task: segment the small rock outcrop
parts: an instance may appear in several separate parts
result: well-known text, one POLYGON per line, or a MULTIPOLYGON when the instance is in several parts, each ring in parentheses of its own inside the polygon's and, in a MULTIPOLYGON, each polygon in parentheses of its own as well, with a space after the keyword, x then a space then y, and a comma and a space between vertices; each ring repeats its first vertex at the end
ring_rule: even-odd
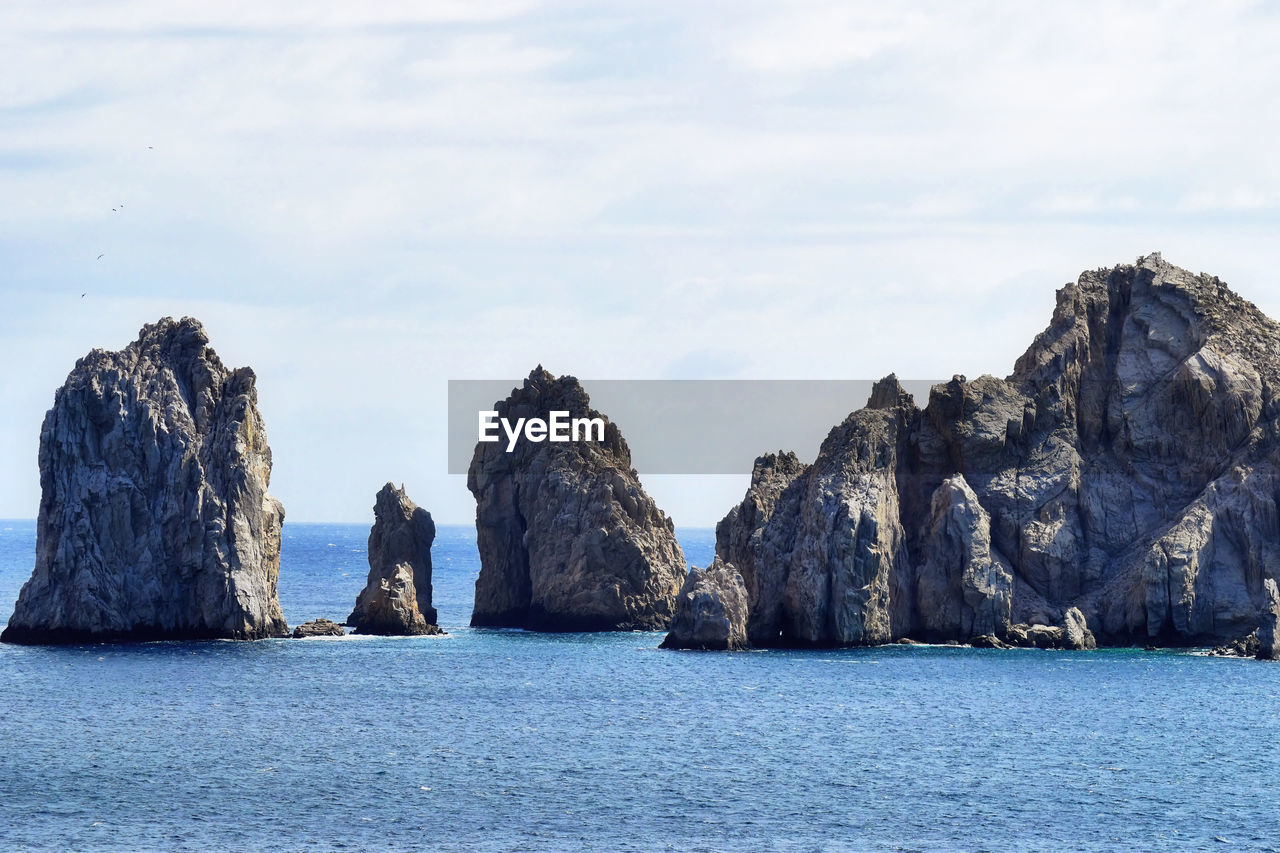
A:
POLYGON ((476 522, 481 568, 476 584, 472 625, 514 627, 550 631, 655 630, 669 627, 676 598, 686 575, 686 563, 672 524, 643 489, 618 426, 590 407, 589 397, 573 376, 556 377, 539 367, 507 399, 494 405, 499 417, 514 425, 522 418, 550 419, 550 412, 567 412, 569 418, 601 419, 604 437, 584 429, 573 442, 519 440, 508 453, 506 442, 478 443, 468 473, 468 487, 477 501, 476 522))
POLYGON ((661 644, 661 648, 719 650, 740 650, 748 647, 747 628, 748 604, 747 591, 741 576, 734 566, 717 558, 704 570, 692 568, 678 596, 675 615, 669 632, 661 644))
POLYGON ((1258 642, 1257 658, 1261 660, 1280 660, 1280 589, 1274 579, 1268 578, 1264 583, 1264 601, 1260 616, 1259 627, 1257 632, 1258 642))
POLYGON ((1212 648, 1209 653, 1211 656, 1250 658, 1257 658, 1260 648, 1260 643, 1256 632, 1241 638, 1238 638, 1228 643, 1212 648))
POLYGON ((1064 632, 1063 639, 1064 648, 1074 650, 1087 650, 1096 649, 1096 639, 1087 626, 1086 620, 1079 608, 1073 607, 1065 612, 1063 628, 1064 632))
POLYGON ((59 643, 128 640, 215 638, 253 639, 288 635, 277 595, 283 506, 267 492, 273 460, 259 411, 253 370, 226 368, 208 345, 208 336, 198 320, 166 318, 142 329, 137 340, 118 353, 96 349, 78 362, 57 394, 42 427, 39 456, 42 493, 37 526, 36 564, 0 640, 23 643, 59 643))
POLYGON ((430 514, 410 500, 404 490, 387 483, 377 494, 374 507, 375 519, 368 541, 368 560, 370 568, 365 589, 358 595, 355 607, 347 621, 355 633, 385 635, 422 635, 443 633, 436 624, 438 614, 433 606, 431 549, 436 531, 430 514))
POLYGON ((345 628, 340 624, 324 618, 319 618, 304 623, 295 627, 292 635, 294 639, 321 636, 345 636, 345 628))
POLYGON ((906 636, 937 643, 993 636, 1008 644, 1080 649, 1100 645, 1214 645, 1252 633, 1266 600, 1264 586, 1280 568, 1280 327, 1214 276, 1189 273, 1153 254, 1113 268, 1086 272, 1059 291, 1052 319, 1005 378, 960 376, 934 386, 921 408, 891 375, 877 383, 866 406, 831 430, 810 467, 787 455, 760 457, 747 496, 717 527, 717 555, 739 568, 749 593, 749 638, 755 646, 866 645, 906 636))

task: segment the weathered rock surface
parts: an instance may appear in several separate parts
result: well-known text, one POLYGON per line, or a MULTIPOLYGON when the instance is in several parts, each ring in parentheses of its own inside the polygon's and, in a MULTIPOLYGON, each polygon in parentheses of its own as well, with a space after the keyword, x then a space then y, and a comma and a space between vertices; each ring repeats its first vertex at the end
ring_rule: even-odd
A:
POLYGON ((1264 660, 1280 660, 1280 592, 1274 579, 1268 577, 1264 583, 1264 601, 1259 620, 1257 658, 1264 660))
POLYGON ((287 635, 277 593, 283 506, 267 493, 272 461, 257 403, 254 373, 248 368, 228 369, 209 346, 205 330, 195 319, 164 319, 141 330, 138 340, 119 352, 95 350, 77 362, 43 422, 39 456, 42 496, 38 519, 36 565, 0 640, 27 643, 196 638, 252 639, 287 635))
POLYGON ((933 388, 923 409, 890 377, 877 384, 867 406, 830 432, 812 466, 762 456, 746 498, 717 528, 717 554, 741 569, 750 600, 749 635, 755 645, 857 645, 906 636, 935 642, 989 635, 1020 645, 1006 636, 1017 624, 1030 626, 1030 643, 1087 648, 1089 633, 1101 644, 1206 645, 1243 636, 1254 629, 1264 601, 1264 581, 1280 572, 1280 327, 1214 277, 1191 274, 1152 255, 1127 265, 1085 273, 1059 292, 1053 318, 1005 379, 956 377, 933 388))
POLYGON ((1075 650, 1087 650, 1096 648, 1096 639, 1088 627, 1083 613, 1077 607, 1072 607, 1065 612, 1063 629, 1064 633, 1063 640, 1064 648, 1075 650))
POLYGON ((924 561, 918 573, 916 594, 921 634, 945 640, 978 635, 1006 636, 1010 622, 1013 578, 1005 559, 992 552, 990 537, 990 518, 961 473, 944 480, 934 492, 921 550, 924 561))
POLYGON ((509 453, 505 443, 478 443, 468 473, 468 487, 477 500, 476 521, 481 570, 477 580, 472 625, 519 627, 547 631, 667 629, 674 614, 675 599, 686 576, 686 563, 671 522, 644 491, 632 466, 629 450, 616 425, 591 408, 587 394, 573 376, 556 377, 539 367, 495 409, 512 423, 528 417, 549 418, 550 411, 568 411, 571 418, 601 418, 606 422, 604 441, 536 442, 521 439, 509 453))
POLYGON ((1257 658, 1260 648, 1260 643, 1256 632, 1245 637, 1239 638, 1223 645, 1212 648, 1208 654, 1215 656, 1257 658))
POLYGON ((748 647, 747 632, 748 599, 745 584, 736 568, 717 557, 705 570, 692 568, 677 598, 675 615, 669 632, 661 645, 662 648, 720 650, 740 650, 748 647))
POLYGON ((303 638, 319 636, 345 636, 345 628, 340 624, 324 618, 319 618, 294 627, 292 638, 303 638))
POLYGON ((436 624, 437 612, 433 605, 431 549, 436 531, 431 515, 408 498, 404 491, 387 482, 377 494, 374 507, 375 519, 368 541, 368 560, 370 568, 365 589, 358 595, 355 607, 346 622, 356 633, 383 635, 419 635, 443 633, 436 624))

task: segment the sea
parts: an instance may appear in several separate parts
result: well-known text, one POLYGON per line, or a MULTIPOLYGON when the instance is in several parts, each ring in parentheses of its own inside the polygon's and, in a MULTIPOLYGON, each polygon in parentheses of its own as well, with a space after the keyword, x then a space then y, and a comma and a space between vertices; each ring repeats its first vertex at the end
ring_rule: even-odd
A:
MULTIPOLYGON (((835 651, 679 652, 658 650, 661 633, 547 634, 467 628, 479 563, 472 527, 441 526, 433 549, 435 601, 447 636, 157 643, 39 648, 0 645, 0 850, 477 850, 481 851, 1276 850, 1280 845, 1280 664, 1209 657, 1201 652, 1128 649, 1075 652, 899 646, 835 651)), ((285 527, 279 595, 290 625, 317 617, 344 620, 365 580, 367 526, 288 523, 285 527)), ((4 520, 0 525, 0 620, 6 620, 34 559, 34 522, 4 520)), ((705 566, 714 550, 711 530, 677 530, 690 563, 705 566)))

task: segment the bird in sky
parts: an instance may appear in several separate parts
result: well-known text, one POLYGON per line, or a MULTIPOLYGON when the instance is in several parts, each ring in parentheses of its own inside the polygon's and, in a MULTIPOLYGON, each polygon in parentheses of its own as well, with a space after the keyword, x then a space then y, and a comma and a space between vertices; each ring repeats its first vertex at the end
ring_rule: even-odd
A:
POLYGON ((102 253, 97 256, 96 260, 100 260, 104 255, 106 253, 102 253))
POLYGON ((87 293, 82 293, 80 298, 85 298, 86 294, 87 293))

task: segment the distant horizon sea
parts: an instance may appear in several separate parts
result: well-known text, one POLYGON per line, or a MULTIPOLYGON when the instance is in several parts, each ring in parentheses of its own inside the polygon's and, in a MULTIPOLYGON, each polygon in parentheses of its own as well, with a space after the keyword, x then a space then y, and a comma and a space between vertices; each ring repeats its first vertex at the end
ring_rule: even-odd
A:
MULTIPOLYGON (((0 753, 0 850, 746 850, 1278 850, 1280 841, 1280 665, 1179 651, 1120 649, 1078 652, 904 646, 822 651, 769 650, 732 654, 660 651, 661 632, 555 635, 467 628, 479 564, 473 526, 440 524, 433 551, 434 593, 444 637, 363 637, 31 647, 0 644, 0 710, 6 746, 0 753)), ((287 523, 284 528, 279 597, 290 626, 319 617, 344 621, 367 577, 367 525, 287 523)), ((35 521, 0 521, 0 625, 6 623, 34 561, 35 521)), ((690 564, 707 565, 715 547, 711 529, 676 529, 690 564)))

